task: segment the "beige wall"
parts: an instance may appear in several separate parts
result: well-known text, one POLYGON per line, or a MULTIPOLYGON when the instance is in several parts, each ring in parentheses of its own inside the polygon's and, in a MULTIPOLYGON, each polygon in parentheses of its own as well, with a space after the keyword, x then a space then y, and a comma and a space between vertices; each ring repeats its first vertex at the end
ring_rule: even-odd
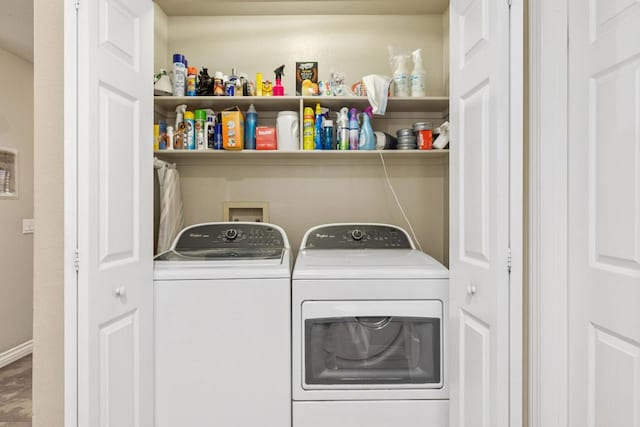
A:
POLYGON ((33 64, 0 48, 0 127, 0 146, 18 149, 18 199, 0 199, 0 326, 0 354, 32 339, 33 295, 33 235, 22 234, 22 219, 33 218, 33 64))
POLYGON ((391 75, 387 45, 393 44, 406 49, 422 48, 427 72, 427 95, 446 95, 443 77, 443 15, 427 15, 405 16, 401 15, 381 16, 364 15, 326 16, 309 16, 245 16, 223 17, 169 17, 169 33, 168 56, 178 52, 186 55, 190 65, 208 67, 211 75, 216 69, 230 74, 232 66, 247 74, 251 81, 255 79, 256 72, 262 72, 265 78, 274 81, 273 70, 282 64, 286 64, 284 82, 286 95, 295 95, 295 61, 319 61, 319 80, 329 80, 331 71, 345 72, 346 82, 350 85, 368 74, 391 75))
POLYGON ((170 71, 170 60, 168 56, 168 17, 160 7, 154 2, 154 73, 157 73, 161 68, 170 71))
POLYGON ((63 321, 64 310, 63 271, 63 172, 64 165, 63 150, 63 1, 34 0, 35 88, 35 107, 34 116, 39 119, 35 131, 35 184, 34 207, 37 230, 34 241, 34 349, 33 404, 34 410, 33 427, 62 427, 64 418, 63 321))

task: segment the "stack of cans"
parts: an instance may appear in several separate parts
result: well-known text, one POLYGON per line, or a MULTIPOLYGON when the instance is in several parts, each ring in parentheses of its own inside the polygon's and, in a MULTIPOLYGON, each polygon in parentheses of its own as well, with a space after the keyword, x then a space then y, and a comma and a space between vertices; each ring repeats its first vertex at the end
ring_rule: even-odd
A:
POLYGON ((413 129, 407 128, 405 129, 401 129, 397 131, 397 150, 413 150, 417 149, 417 140, 413 129))

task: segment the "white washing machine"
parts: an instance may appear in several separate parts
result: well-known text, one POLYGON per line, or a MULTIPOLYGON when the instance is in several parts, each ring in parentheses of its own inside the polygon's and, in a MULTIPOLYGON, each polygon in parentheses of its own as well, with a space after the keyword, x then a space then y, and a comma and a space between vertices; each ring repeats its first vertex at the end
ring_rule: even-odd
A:
POLYGON ((156 377, 155 390, 155 427, 191 427, 214 426, 253 427, 258 425, 291 427, 290 309, 291 251, 285 232, 279 227, 270 224, 232 222, 193 225, 181 231, 170 250, 156 257, 154 264, 156 377))
POLYGON ((294 268, 292 284, 292 367, 293 427, 448 427, 449 399, 447 368, 448 270, 433 258, 416 249, 407 233, 397 226, 378 224, 329 224, 310 229, 305 235, 294 268))

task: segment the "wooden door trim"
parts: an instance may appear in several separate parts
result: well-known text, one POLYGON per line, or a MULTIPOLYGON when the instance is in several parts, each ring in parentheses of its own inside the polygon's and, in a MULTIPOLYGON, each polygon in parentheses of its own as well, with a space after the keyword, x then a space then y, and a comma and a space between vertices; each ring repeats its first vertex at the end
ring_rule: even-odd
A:
POLYGON ((528 71, 529 75, 528 150, 529 158, 528 241, 529 337, 529 427, 567 427, 568 421, 568 192, 568 0, 529 0, 529 56, 528 71))

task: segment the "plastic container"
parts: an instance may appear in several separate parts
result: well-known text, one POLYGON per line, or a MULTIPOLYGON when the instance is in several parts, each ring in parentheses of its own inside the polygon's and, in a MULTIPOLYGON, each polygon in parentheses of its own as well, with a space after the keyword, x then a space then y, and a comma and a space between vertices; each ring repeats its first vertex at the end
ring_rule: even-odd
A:
POLYGON ((250 150, 256 150, 256 130, 258 119, 258 115, 253 104, 251 104, 246 114, 245 123, 245 141, 244 148, 250 150))
POLYGON ((216 96, 224 96, 225 94, 224 76, 222 72, 219 71, 214 73, 213 95, 216 96))
POLYGON ((417 145, 419 149, 424 150, 428 150, 432 149, 433 145, 433 137, 432 124, 429 122, 418 122, 413 125, 417 140, 417 145))
POLYGON ((426 95, 425 85, 426 81, 426 71, 424 67, 421 49, 414 50, 412 53, 414 63, 414 67, 411 73, 410 82, 411 80, 411 97, 425 97, 426 95))
POLYGON ((353 108, 349 112, 350 115, 349 120, 349 150, 359 150, 359 126, 357 109, 353 108))
POLYGON ((297 112, 293 111, 280 111, 277 116, 276 126, 277 132, 277 149, 283 151, 295 151, 299 150, 299 116, 297 112))
POLYGON ((315 115, 314 141, 314 148, 317 150, 321 150, 324 148, 323 139, 323 122, 324 118, 322 114, 322 109, 320 103, 316 104, 315 115))
POLYGON ((196 88, 197 72, 197 68, 195 67, 188 67, 187 71, 186 88, 186 96, 196 96, 196 88))
POLYGON ((314 113, 312 107, 307 107, 304 109, 303 122, 303 150, 314 150, 314 123, 315 125, 314 117, 314 113))
POLYGON ((185 96, 186 72, 186 68, 184 64, 185 60, 184 56, 181 54, 173 54, 173 96, 185 96))
POLYGON ((348 115, 349 111, 347 107, 343 107, 337 115, 337 128, 336 145, 336 149, 341 150, 349 150, 349 120, 348 115))
POLYGON ((167 149, 169 150, 173 150, 174 148, 174 127, 170 126, 167 126, 167 149))
POLYGON ((154 130, 153 149, 154 151, 158 151, 160 147, 160 141, 159 143, 160 137, 160 125, 158 124, 154 124, 154 130))
POLYGON ((200 109, 195 111, 195 144, 197 150, 205 150, 207 147, 207 143, 205 130, 205 126, 207 114, 205 110, 200 109))
POLYGON ((362 125, 360 133, 359 142, 359 150, 376 150, 376 138, 374 134, 373 129, 371 125, 370 120, 372 116, 372 107, 367 107, 361 115, 362 119, 362 125))
POLYGON ((324 120, 323 136, 324 150, 331 150, 335 149, 334 145, 333 130, 333 120, 324 120))
POLYGON ((185 133, 185 148, 189 150, 196 150, 195 125, 195 116, 193 112, 187 111, 184 115, 184 121, 186 126, 185 133))

